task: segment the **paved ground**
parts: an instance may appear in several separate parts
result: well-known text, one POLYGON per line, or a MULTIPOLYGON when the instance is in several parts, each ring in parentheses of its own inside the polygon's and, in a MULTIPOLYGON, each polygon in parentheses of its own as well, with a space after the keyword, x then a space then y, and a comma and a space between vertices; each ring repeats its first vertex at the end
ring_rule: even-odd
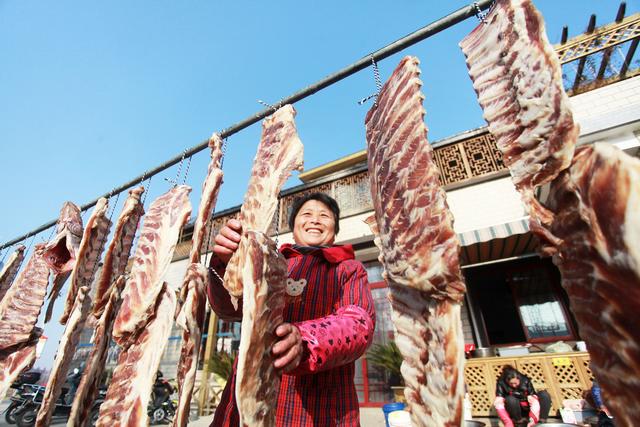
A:
MULTIPOLYGON (((361 425, 364 427, 385 427, 384 418, 381 408, 361 408, 361 425)), ((195 427, 208 427, 211 422, 212 416, 208 416, 206 417, 201 417, 197 420, 191 421, 188 426, 195 427)), ((10 402, 6 400, 0 403, 0 427, 7 427, 11 426, 5 422, 4 412, 10 402)), ((66 426, 66 419, 60 418, 54 418, 53 421, 52 426, 66 426)))
MULTIPOLYGON (((381 408, 361 408, 360 412, 361 418, 361 423, 362 427, 385 427, 385 423, 383 413, 381 408)), ((202 417, 195 421, 191 421, 189 424, 190 427, 208 427, 211 422, 212 416, 208 416, 206 417, 202 417)))
MULTIPOLYGON (((361 423, 362 427, 385 427, 384 416, 381 408, 361 408, 360 411, 361 423)), ((208 427, 212 420, 212 416, 206 416, 190 422, 189 427, 208 427)), ((10 425, 5 422, 4 411, 7 407, 10 401, 6 400, 0 403, 0 427, 9 427, 10 425)), ((62 418, 54 418, 52 425, 54 427, 66 425, 66 419, 62 418)), ((481 419, 481 421, 485 422, 487 427, 492 426, 498 426, 497 419, 481 419)), ((14 425, 10 427, 16 427, 14 425)))

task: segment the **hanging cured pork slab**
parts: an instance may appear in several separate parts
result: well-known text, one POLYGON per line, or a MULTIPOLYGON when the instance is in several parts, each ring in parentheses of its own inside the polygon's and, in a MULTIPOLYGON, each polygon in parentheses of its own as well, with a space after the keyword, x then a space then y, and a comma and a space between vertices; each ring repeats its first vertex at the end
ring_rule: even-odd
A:
POLYGON ((107 217, 108 203, 106 198, 101 198, 96 205, 86 225, 81 243, 78 250, 76 263, 71 274, 70 283, 70 288, 67 293, 67 297, 63 313, 60 320, 60 324, 65 324, 74 306, 79 288, 84 286, 91 287, 94 279, 100 258, 103 252, 107 237, 109 233, 112 223, 107 217))
POLYGON ((113 236, 105 255, 103 264, 96 285, 96 292, 94 298, 93 315, 99 318, 111 295, 111 289, 113 284, 125 271, 140 218, 144 213, 144 208, 140 199, 144 191, 144 187, 137 187, 129 191, 129 196, 125 202, 116 224, 113 236))
POLYGON ((275 330, 283 321, 283 315, 287 274, 287 264, 284 256, 279 253, 275 243, 263 233, 248 230, 243 236, 237 250, 243 267, 240 272, 244 286, 243 301, 243 312, 240 343, 238 355, 236 385, 235 393, 241 426, 260 427, 275 427, 275 417, 281 374, 273 367, 273 357, 271 351, 278 338, 275 334, 275 330))
POLYGON ((23 270, 19 274, 13 286, 11 286, 0 304, 0 352, 4 352, 14 346, 28 341, 32 335, 45 298, 50 274, 49 267, 44 258, 44 244, 35 245, 34 250, 23 270))
POLYGON ((67 425, 77 427, 82 426, 89 422, 90 412, 98 392, 109 347, 114 321, 121 302, 121 293, 125 283, 124 273, 140 218, 144 212, 140 198, 144 191, 144 187, 138 187, 129 191, 129 195, 118 218, 113 236, 105 255, 103 266, 96 284, 92 314, 96 321, 96 326, 92 340, 93 348, 85 364, 85 369, 76 393, 67 425))
POLYGON ((159 363, 171 332, 176 306, 175 291, 162 280, 172 258, 182 228, 191 215, 191 205, 189 199, 190 187, 183 185, 173 188, 152 203, 145 217, 133 262, 132 270, 123 292, 123 301, 115 321, 113 338, 122 348, 105 400, 101 406, 97 426, 144 426, 148 424, 147 408, 159 363))
POLYGON ((577 149, 572 166, 552 182, 547 207, 556 214, 550 230, 560 242, 557 254, 552 258, 562 273, 562 284, 570 298, 572 311, 580 327, 580 335, 586 342, 590 353, 592 369, 605 393, 607 406, 614 413, 616 426, 636 426, 640 417, 640 408, 637 403, 640 395, 640 331, 637 326, 640 321, 640 160, 631 157, 609 144, 596 144, 577 149))
POLYGON ((107 199, 101 198, 97 203, 89 219, 78 251, 77 258, 71 277, 71 288, 68 293, 65 309, 61 323, 66 325, 65 329, 61 338, 36 420, 36 427, 42 427, 49 426, 58 398, 60 394, 79 341, 80 335, 84 327, 92 305, 92 300, 90 294, 98 262, 104 249, 105 241, 110 229, 111 222, 107 216, 108 206, 107 199))
POLYGON ((51 418, 56 406, 56 402, 60 396, 64 384, 86 320, 91 308, 91 300, 88 287, 81 287, 78 291, 75 304, 71 312, 59 343, 55 358, 44 393, 41 405, 37 415, 35 427, 45 427, 51 425, 51 418))
POLYGON ((411 412, 414 426, 460 426, 462 421, 462 403, 464 392, 464 344, 460 314, 465 288, 458 259, 459 243, 452 224, 453 219, 446 202, 446 195, 439 182, 439 173, 433 158, 433 151, 427 140, 418 58, 404 57, 382 89, 375 104, 365 118, 369 174, 375 215, 367 220, 375 235, 375 241, 381 252, 380 260, 384 267, 384 277, 389 285, 393 320, 397 331, 396 342, 404 358, 401 371, 406 383, 405 394, 411 412))
POLYGON ((24 245, 19 245, 16 250, 12 254, 7 261, 0 272, 0 302, 3 298, 9 288, 13 282, 22 263, 24 259, 24 253, 25 249, 26 249, 24 245))
POLYGON ((17 345, 9 351, 4 351, 0 352, 0 401, 4 399, 7 391, 12 383, 17 379, 20 374, 32 366, 36 359, 36 348, 38 340, 42 333, 41 328, 34 328, 34 332, 26 342, 17 345))
POLYGON ((96 427, 126 427, 131 426, 140 427, 147 426, 149 422, 147 411, 147 407, 152 391, 155 375, 171 332, 176 305, 175 293, 164 282, 159 293, 154 315, 148 323, 141 329, 139 334, 132 336, 129 345, 123 348, 118 358, 117 366, 114 370, 105 399, 101 406, 98 420, 96 427))
POLYGON ((62 207, 56 228, 56 236, 46 245, 45 252, 45 259, 54 273, 53 285, 50 293, 48 305, 45 316, 45 322, 49 321, 52 315, 54 304, 64 284, 68 278, 75 265, 79 248, 83 235, 83 224, 80 210, 76 205, 71 202, 65 202, 62 207))
POLYGON ((206 313, 206 293, 208 272, 206 267, 200 263, 200 253, 204 240, 206 228, 214 208, 223 177, 221 166, 223 140, 215 133, 209 140, 211 155, 207 176, 203 183, 201 200, 194 227, 192 247, 190 253, 190 260, 180 293, 180 308, 175 322, 183 329, 181 356, 178 367, 178 387, 179 395, 178 408, 174 417, 173 426, 186 426, 188 422, 191 400, 197 372, 197 364, 202 342, 203 327, 206 313))
POLYGON ((97 322, 92 341, 93 346, 90 354, 85 362, 85 368, 76 392, 67 424, 68 427, 83 427, 90 423, 90 417, 94 402, 97 396, 102 378, 108 353, 113 323, 121 301, 121 292, 125 282, 124 276, 120 276, 109 290, 106 304, 103 308, 97 322))
POLYGON ((44 258, 44 244, 36 245, 25 267, 18 276, 14 284, 9 289, 0 303, 0 401, 11 384, 18 376, 22 372, 32 366, 36 355, 36 345, 42 330, 35 327, 40 312, 45 299, 50 273, 50 269, 44 258))
POLYGON ((221 167, 221 163, 223 155, 222 147, 224 143, 218 134, 213 134, 209 140, 210 158, 207 175, 202 186, 202 194, 197 216, 194 224, 193 241, 189 256, 191 264, 200 262, 200 254, 204 240, 207 225, 215 206, 218 195, 223 179, 223 173, 221 167))
MULTIPOLYGON (((303 146, 298 136, 294 120, 296 112, 292 105, 285 105, 263 121, 262 136, 254 161, 249 186, 240 213, 239 219, 243 226, 244 231, 252 230, 267 233, 272 222, 279 202, 278 197, 281 188, 294 170, 302 170, 303 164, 303 146)), ((243 284, 239 277, 239 271, 241 267, 238 263, 238 255, 234 255, 228 263, 224 279, 224 285, 231 295, 234 306, 242 295, 243 284)))
POLYGON ((123 346, 149 322, 154 315, 159 295, 164 286, 163 278, 170 264, 181 230, 190 217, 191 209, 189 198, 191 187, 184 185, 180 185, 173 188, 163 195, 154 200, 144 218, 143 224, 132 264, 132 269, 123 294, 123 301, 114 325, 113 338, 119 344, 123 346))
POLYGON ((541 240, 543 254, 552 254, 557 243, 546 229, 551 223, 552 215, 535 198, 535 189, 552 180, 571 163, 575 144, 579 135, 579 125, 574 122, 568 98, 563 88, 561 68, 555 51, 548 41, 543 19, 530 0, 497 0, 486 19, 486 24, 481 24, 460 43, 485 118, 503 156, 504 164, 508 167, 515 185, 521 194, 530 216, 530 228, 541 240))

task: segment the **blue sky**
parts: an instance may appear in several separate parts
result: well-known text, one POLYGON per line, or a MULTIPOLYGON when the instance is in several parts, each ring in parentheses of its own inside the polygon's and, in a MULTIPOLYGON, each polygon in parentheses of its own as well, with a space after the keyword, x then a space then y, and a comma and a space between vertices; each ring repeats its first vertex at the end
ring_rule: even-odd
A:
MULTIPOLYGON (((0 215, 0 243, 12 239, 54 218, 65 199, 83 204, 208 138, 213 131, 221 130, 262 109, 258 99, 273 103, 407 34, 467 4, 463 1, 331 1, 302 3, 288 0, 272 2, 244 1, 239 2, 117 1, 105 2, 0 0, 0 155, 4 182, 0 215)), ((484 124, 458 43, 478 22, 471 19, 380 63, 381 74, 384 81, 404 54, 420 57, 430 140, 434 141, 484 124)), ((305 147, 305 164, 308 169, 365 148, 363 119, 370 105, 359 106, 356 101, 376 91, 370 68, 296 104, 298 130, 305 147)), ((568 24, 570 37, 584 31, 591 13, 597 14, 599 25, 613 21, 619 2, 599 0, 536 0, 536 4, 545 17, 550 42, 559 42, 562 26, 568 24)), ((218 210, 241 204, 260 132, 259 124, 229 138, 224 183, 217 206, 218 210)), ((186 182, 194 187, 194 206, 198 199, 209 156, 204 152, 194 156, 186 182)), ((175 167, 152 180, 148 201, 170 188, 163 178, 177 176, 175 167)), ((639 0, 627 1, 627 15, 638 12, 639 0)), ((54 338, 62 328, 48 324, 45 333, 54 338)), ((55 347, 48 345, 42 363, 51 359, 55 347)), ((49 236, 50 231, 36 237, 36 243, 49 236)), ((287 186, 300 183, 294 176, 287 186)))

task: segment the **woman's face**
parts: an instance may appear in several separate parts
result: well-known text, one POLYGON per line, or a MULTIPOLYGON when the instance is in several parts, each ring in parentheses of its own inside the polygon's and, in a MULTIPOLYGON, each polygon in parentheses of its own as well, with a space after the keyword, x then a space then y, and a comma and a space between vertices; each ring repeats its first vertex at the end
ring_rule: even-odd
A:
POLYGON ((520 384, 520 379, 516 377, 517 378, 512 378, 508 380, 508 384, 513 388, 518 388, 520 384))
POLYGON ((294 225, 293 236, 296 243, 303 246, 311 246, 332 245, 335 239, 335 221, 332 211, 324 203, 312 199, 304 203, 298 212, 294 220, 294 225))

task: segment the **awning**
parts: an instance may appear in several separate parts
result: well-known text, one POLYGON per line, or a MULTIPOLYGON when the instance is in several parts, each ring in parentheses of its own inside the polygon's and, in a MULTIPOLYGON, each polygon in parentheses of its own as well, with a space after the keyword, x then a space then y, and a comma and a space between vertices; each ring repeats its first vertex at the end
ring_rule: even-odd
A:
POLYGON ((529 231, 528 217, 518 220, 481 229, 460 233, 458 235, 462 248, 461 253, 461 265, 475 264, 534 253, 538 243, 536 238, 529 231))

